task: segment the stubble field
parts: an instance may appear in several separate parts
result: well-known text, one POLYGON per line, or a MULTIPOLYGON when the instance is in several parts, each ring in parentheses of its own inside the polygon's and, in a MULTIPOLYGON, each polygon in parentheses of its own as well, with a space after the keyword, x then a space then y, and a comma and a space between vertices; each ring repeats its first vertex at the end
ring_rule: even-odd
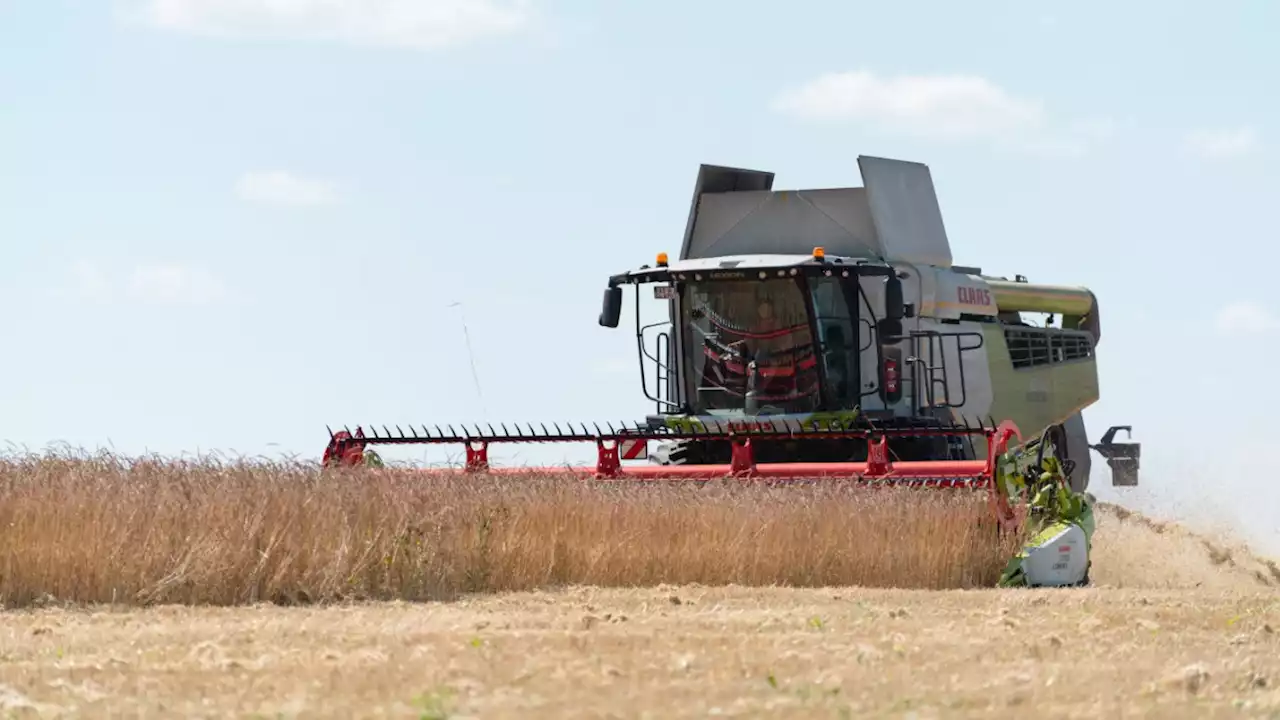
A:
POLYGON ((107 458, 19 458, 0 463, 0 675, 0 713, 15 717, 833 717, 1280 717, 1280 569, 1273 563, 1114 508, 1102 509, 1091 588, 1053 591, 991 591, 1006 551, 982 523, 983 503, 939 494, 860 493, 826 486, 770 489, 729 484, 693 489, 595 486, 563 478, 424 480, 393 471, 325 476, 297 466, 136 462, 107 458))

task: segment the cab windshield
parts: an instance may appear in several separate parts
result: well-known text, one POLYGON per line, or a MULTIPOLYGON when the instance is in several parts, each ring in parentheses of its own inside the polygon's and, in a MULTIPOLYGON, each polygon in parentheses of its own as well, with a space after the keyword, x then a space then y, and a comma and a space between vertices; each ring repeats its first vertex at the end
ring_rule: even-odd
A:
POLYGON ((687 368, 691 369, 694 413, 723 415, 786 414, 812 412, 821 408, 822 393, 819 380, 818 359, 803 291, 795 278, 778 278, 758 282, 724 281, 686 282, 682 306, 687 368))

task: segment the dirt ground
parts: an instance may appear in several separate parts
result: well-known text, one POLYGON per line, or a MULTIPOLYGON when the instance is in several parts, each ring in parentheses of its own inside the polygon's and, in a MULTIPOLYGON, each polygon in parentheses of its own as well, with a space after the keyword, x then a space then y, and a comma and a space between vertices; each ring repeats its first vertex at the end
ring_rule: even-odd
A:
POLYGON ((0 710, 11 717, 348 717, 473 718, 872 717, 1280 717, 1280 572, 1275 566, 1169 527, 1107 513, 1101 518, 1092 588, 1076 590, 918 592, 843 588, 817 590, 685 587, 610 590, 587 588, 486 597, 441 604, 388 604, 325 608, 91 610, 43 609, 0 614, 0 710))

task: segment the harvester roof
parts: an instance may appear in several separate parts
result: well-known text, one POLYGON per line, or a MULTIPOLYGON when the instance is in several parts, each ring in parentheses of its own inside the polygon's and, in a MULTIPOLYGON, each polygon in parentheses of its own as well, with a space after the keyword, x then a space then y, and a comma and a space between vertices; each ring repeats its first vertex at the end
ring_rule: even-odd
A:
POLYGON ((819 245, 836 255, 948 267, 952 264, 951 252, 929 169, 925 164, 863 156, 857 159, 864 187, 782 190, 774 189, 772 172, 708 165, 700 166, 680 255, 681 259, 752 255, 797 254, 819 245))
POLYGON ((659 255, 657 265, 646 265, 634 270, 611 277, 610 285, 667 282, 674 280, 754 280, 772 277, 789 277, 798 274, 818 275, 839 273, 845 268, 851 273, 867 275, 886 275, 891 270, 887 264, 875 258, 854 258, 829 255, 820 247, 806 254, 756 254, 721 256, 667 261, 664 253, 659 255))

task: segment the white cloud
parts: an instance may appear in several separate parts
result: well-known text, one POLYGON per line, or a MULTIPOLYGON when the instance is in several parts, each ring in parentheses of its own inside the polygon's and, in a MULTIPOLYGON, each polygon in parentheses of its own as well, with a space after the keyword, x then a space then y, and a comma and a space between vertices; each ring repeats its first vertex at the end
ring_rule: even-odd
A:
POLYGON ((46 286, 45 292, 52 298, 97 304, 108 304, 114 297, 115 289, 107 272, 94 262, 82 258, 77 260, 64 270, 59 280, 46 286))
POLYGON ((205 271, 180 265, 143 265, 134 269, 128 281, 127 294, 133 299, 151 303, 168 304, 190 304, 203 305, 225 299, 226 289, 216 277, 205 271))
POLYGON ((248 201, 282 205, 309 206, 327 205, 337 201, 338 193, 334 184, 325 181, 298 176, 284 171, 248 172, 238 180, 235 189, 238 196, 248 201))
POLYGON ((1020 96, 986 78, 977 75, 955 74, 880 76, 867 70, 827 73, 775 96, 772 109, 801 121, 834 124, 862 124, 881 131, 944 140, 987 140, 997 147, 1037 155, 1055 157, 1079 157, 1097 145, 1114 138, 1120 129, 1111 117, 1093 116, 1055 123, 1039 99, 1020 96))
POLYGON ((1270 310, 1255 303, 1244 301, 1232 303, 1222 308, 1216 316, 1215 324, 1219 332, 1226 334, 1259 334, 1274 331, 1280 329, 1280 320, 1270 310))
POLYGON ((99 265, 86 260, 77 260, 68 271, 69 283, 52 287, 50 291, 54 297, 99 303, 111 303, 120 299, 149 304, 210 304, 228 298, 228 290, 217 277, 204 270, 177 264, 146 264, 135 266, 129 274, 122 276, 108 272, 99 265))
POLYGON ((110 298, 111 294, 110 282, 103 271, 95 265, 85 260, 79 260, 72 266, 72 286, 69 293, 81 299, 96 301, 104 301, 110 298))
POLYGON ((1045 121, 1041 102, 1016 96, 985 78, 971 75, 910 75, 883 77, 863 70, 825 74, 781 94, 774 100, 773 109, 803 120, 830 122, 865 122, 887 129, 920 135, 952 137, 997 136, 1008 132, 1035 129, 1045 121))
POLYGON ((377 46, 426 50, 441 49, 458 46, 484 38, 507 35, 523 29, 532 21, 532 15, 526 0, 132 0, 138 10, 133 14, 149 25, 164 30, 213 37, 255 39, 290 39, 336 42, 360 46, 377 46))
POLYGON ((1207 159, 1226 159, 1250 154, 1258 149, 1259 143, 1258 133, 1253 128, 1245 126, 1240 128, 1196 131, 1188 134, 1184 140, 1186 147, 1191 151, 1207 159))

